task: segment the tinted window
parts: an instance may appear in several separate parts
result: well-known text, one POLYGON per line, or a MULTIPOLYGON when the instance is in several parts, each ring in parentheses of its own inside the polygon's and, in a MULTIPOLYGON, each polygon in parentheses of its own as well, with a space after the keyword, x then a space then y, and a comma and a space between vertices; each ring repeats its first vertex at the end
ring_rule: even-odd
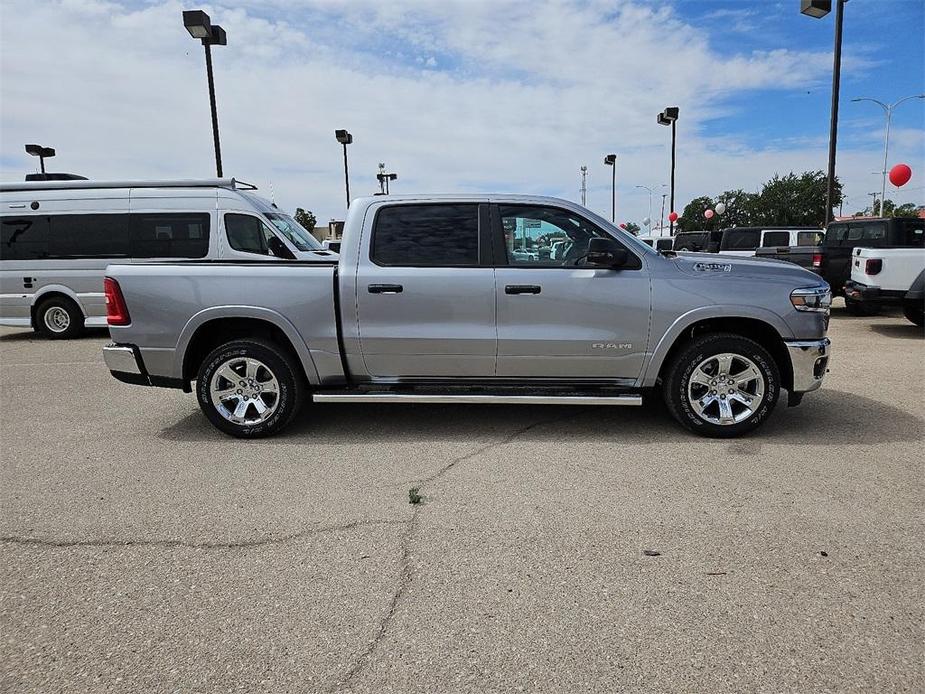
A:
POLYGON ((265 255, 272 255, 269 249, 270 239, 275 238, 272 230, 258 218, 250 215, 236 214, 226 214, 224 218, 226 234, 230 247, 237 251, 265 255))
POLYGON ((730 229, 723 234, 721 245, 722 250, 753 250, 757 248, 760 240, 760 230, 730 229))
POLYGON ((840 225, 830 225, 826 233, 825 242, 827 246, 839 246, 846 239, 848 231, 848 226, 844 224, 840 225))
POLYGON ((468 266, 477 265, 479 260, 478 245, 478 204, 446 204, 442 205, 399 205, 384 208, 377 213, 373 234, 371 257, 377 264, 397 266, 468 266))
POLYGON ((797 246, 816 246, 820 244, 824 237, 824 233, 821 231, 802 231, 797 233, 797 246))
POLYGON ((903 220, 896 223, 899 225, 899 234, 896 240, 898 246, 922 248, 925 243, 925 220, 903 220))
POLYGON ((53 215, 49 217, 50 225, 48 248, 50 257, 127 257, 129 253, 129 214, 74 214, 72 215, 53 215))
POLYGON ((130 217, 131 256, 141 258, 153 258, 160 257, 197 258, 204 257, 208 251, 209 237, 209 215, 204 213, 170 213, 166 214, 152 213, 134 213, 130 217))
POLYGON ((671 250, 673 246, 673 241, 670 239, 657 239, 656 245, 658 250, 671 250))
POLYGON ((580 264, 587 253, 590 239, 597 237, 613 238, 577 214, 559 208, 515 205, 500 205, 499 208, 504 236, 507 263, 512 266, 560 266, 580 264))
POLYGON ((709 236, 704 233, 682 233, 676 235, 673 247, 678 250, 700 251, 705 249, 705 245, 709 236))
POLYGON ((47 216, 25 216, 19 217, 3 216, 0 225, 0 260, 27 260, 48 258, 48 233, 49 225, 47 216))
POLYGON ((786 231, 766 231, 763 238, 762 245, 764 247, 790 246, 790 232, 786 231))

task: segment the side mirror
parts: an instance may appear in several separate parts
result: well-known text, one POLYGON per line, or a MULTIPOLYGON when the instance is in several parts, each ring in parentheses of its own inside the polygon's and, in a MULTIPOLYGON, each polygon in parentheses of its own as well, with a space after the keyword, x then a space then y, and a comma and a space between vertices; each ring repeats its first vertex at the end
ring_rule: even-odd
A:
POLYGON ((273 255, 281 259, 294 260, 295 256, 278 237, 273 237, 268 240, 268 247, 273 255))
POLYGON ((586 264, 600 267, 617 268, 624 266, 628 258, 628 253, 622 246, 613 239, 597 237, 589 241, 588 251, 586 259, 586 264))

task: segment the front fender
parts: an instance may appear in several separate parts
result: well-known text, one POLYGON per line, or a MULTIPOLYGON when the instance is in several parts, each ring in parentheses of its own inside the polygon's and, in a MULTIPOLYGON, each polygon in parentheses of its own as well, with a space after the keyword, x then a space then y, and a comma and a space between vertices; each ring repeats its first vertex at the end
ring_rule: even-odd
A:
POLYGON ((209 321, 226 318, 252 318, 262 320, 272 324, 283 331, 295 350, 310 384, 315 385, 320 383, 317 369, 308 347, 294 325, 283 315, 270 309, 251 306, 226 305, 206 308, 191 317, 180 333, 175 351, 173 372, 182 378, 184 362, 188 346, 197 329, 209 321))
POLYGON ((682 334, 693 325, 704 320, 713 319, 733 320, 737 318, 758 320, 771 326, 785 340, 795 338, 792 330, 779 315, 769 310, 754 306, 732 305, 711 305, 692 309, 675 319, 656 344, 644 367, 639 387, 651 387, 655 385, 665 359, 671 348, 682 334))

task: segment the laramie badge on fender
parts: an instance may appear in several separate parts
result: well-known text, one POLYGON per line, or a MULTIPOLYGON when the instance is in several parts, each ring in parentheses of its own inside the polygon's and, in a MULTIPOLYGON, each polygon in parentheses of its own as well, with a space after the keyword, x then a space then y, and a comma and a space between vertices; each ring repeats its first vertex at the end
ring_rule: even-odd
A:
POLYGON ((693 270, 699 272, 732 272, 732 264, 726 263, 718 263, 698 262, 693 265, 693 270))
POLYGON ((601 342, 597 343, 592 343, 590 348, 597 350, 628 350, 633 348, 632 343, 616 343, 610 342, 604 343, 601 342))

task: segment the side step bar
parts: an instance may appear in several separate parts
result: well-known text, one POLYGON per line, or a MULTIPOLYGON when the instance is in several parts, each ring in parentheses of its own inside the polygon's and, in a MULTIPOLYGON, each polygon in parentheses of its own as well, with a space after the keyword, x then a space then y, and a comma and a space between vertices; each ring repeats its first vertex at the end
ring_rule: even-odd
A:
POLYGON ((634 406, 642 406, 642 396, 638 395, 503 395, 481 394, 427 394, 376 392, 356 393, 334 392, 317 392, 312 395, 313 402, 415 403, 450 404, 528 404, 634 406))

